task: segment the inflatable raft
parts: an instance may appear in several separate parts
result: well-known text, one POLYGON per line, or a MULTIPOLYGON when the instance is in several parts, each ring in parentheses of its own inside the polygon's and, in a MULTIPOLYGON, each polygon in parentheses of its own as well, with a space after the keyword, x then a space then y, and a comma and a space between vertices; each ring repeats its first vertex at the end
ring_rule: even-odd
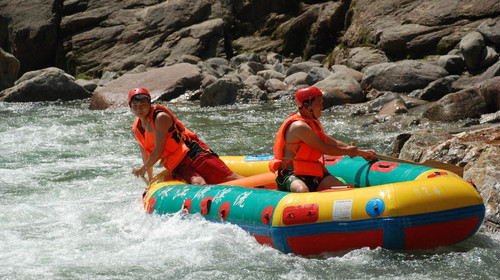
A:
POLYGON ((167 214, 181 211, 186 214, 199 214, 212 221, 234 223, 253 235, 259 243, 271 246, 283 252, 306 256, 365 247, 373 248, 380 247, 397 250, 427 249, 453 244, 469 238, 479 229, 485 214, 483 200, 474 186, 449 171, 409 164, 386 161, 368 162, 361 158, 337 157, 325 157, 325 164, 330 173, 344 180, 349 187, 313 193, 289 193, 276 190, 275 174, 270 173, 267 166, 270 156, 227 156, 222 158, 233 171, 248 177, 218 185, 197 186, 170 180, 162 173, 157 175, 144 193, 144 206, 147 213, 167 214))

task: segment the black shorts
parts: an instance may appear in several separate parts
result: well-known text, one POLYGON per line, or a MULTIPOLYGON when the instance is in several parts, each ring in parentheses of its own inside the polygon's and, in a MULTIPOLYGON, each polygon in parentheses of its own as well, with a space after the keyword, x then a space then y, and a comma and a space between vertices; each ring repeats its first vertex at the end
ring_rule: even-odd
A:
POLYGON ((290 187, 292 182, 296 180, 300 180, 304 182, 307 186, 310 192, 316 192, 321 182, 325 177, 331 174, 325 171, 324 170, 323 176, 295 175, 291 169, 285 169, 283 170, 278 170, 278 174, 276 180, 279 190, 284 191, 290 192, 290 187))

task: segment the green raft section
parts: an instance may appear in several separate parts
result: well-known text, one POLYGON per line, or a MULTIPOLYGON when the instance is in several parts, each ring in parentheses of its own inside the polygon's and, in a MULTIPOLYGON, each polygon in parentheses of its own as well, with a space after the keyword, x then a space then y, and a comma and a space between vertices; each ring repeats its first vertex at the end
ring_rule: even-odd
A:
MULTIPOLYGON (((434 169, 429 167, 400 163, 385 161, 374 161, 368 162, 360 157, 351 158, 347 157, 337 157, 325 156, 325 166, 332 175, 340 177, 348 183, 357 188, 393 183, 409 181, 415 180, 420 175, 425 172, 434 169)), ((439 170, 443 172, 445 170, 439 170)))
POLYGON ((154 193, 155 202, 154 212, 158 214, 165 214, 178 212, 181 208, 190 213, 201 213, 206 219, 218 221, 226 219, 229 214, 231 215, 231 222, 241 224, 254 224, 261 221, 265 224, 269 224, 272 217, 272 211, 285 195, 290 193, 277 191, 271 191, 264 189, 241 188, 229 186, 214 186, 208 185, 204 186, 186 185, 180 182, 178 184, 168 185, 161 188, 154 193))

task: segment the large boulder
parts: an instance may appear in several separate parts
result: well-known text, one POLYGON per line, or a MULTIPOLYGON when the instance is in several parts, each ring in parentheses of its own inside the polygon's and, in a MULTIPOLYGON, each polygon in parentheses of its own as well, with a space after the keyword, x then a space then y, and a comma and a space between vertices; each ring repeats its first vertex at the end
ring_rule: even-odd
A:
POLYGON ((313 85, 318 88, 323 92, 324 106, 326 109, 335 105, 339 105, 349 103, 358 103, 364 101, 364 94, 358 82, 352 77, 348 74, 344 72, 333 73, 332 75, 317 83, 313 85))
POLYGON ((101 109, 114 108, 123 106, 127 106, 128 91, 136 87, 143 87, 148 89, 153 99, 168 100, 178 97, 187 90, 195 90, 200 88, 203 76, 197 66, 187 63, 180 63, 175 65, 152 69, 146 72, 138 73, 126 74, 96 89, 92 97, 90 105, 90 109, 101 109))
POLYGON ((200 107, 212 107, 222 105, 230 105, 236 103, 238 95, 238 90, 243 89, 243 83, 239 81, 232 79, 226 78, 219 79, 207 87, 201 95, 200 98, 200 107))
POLYGON ((448 75, 448 72, 443 68, 433 64, 410 60, 404 60, 393 63, 384 63, 371 66, 366 69, 361 84, 364 89, 373 89, 403 93, 408 93, 416 89, 424 88, 430 83, 448 75))
POLYGON ((430 120, 450 122, 468 118, 478 118, 487 111, 486 103, 484 98, 480 93, 478 88, 471 88, 449 94, 430 105, 425 111, 422 116, 430 120))
POLYGON ((17 80, 14 86, 0 92, 0 101, 13 102, 53 101, 60 100, 66 101, 78 99, 84 99, 88 98, 92 95, 82 87, 76 83, 74 77, 57 68, 54 67, 25 73, 19 80, 17 80))

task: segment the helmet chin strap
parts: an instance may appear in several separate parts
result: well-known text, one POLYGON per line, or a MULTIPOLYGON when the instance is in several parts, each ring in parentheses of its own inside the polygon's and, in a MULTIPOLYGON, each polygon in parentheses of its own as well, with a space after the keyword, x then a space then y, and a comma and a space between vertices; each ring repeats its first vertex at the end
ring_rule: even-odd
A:
POLYGON ((308 109, 312 117, 317 120, 317 118, 314 113, 310 105, 308 108, 308 109))

